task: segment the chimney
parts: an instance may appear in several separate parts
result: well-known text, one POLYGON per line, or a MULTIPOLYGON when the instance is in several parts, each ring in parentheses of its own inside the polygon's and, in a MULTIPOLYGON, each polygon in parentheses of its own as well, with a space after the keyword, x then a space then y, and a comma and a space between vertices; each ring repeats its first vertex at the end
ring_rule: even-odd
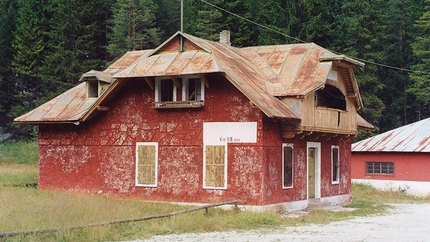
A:
POLYGON ((231 46, 230 37, 230 31, 226 30, 222 30, 224 31, 220 32, 220 43, 228 46, 231 46))

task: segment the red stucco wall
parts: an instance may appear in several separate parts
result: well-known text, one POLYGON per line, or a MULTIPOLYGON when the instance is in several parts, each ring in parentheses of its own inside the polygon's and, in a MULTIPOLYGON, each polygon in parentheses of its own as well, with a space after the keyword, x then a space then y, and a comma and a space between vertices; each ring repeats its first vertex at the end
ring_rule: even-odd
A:
MULTIPOLYGON (((262 205, 301 200, 305 200, 307 195, 306 158, 306 139, 282 140, 279 123, 266 117, 257 107, 250 104, 249 100, 221 76, 216 74, 207 76, 211 87, 205 89, 205 107, 201 109, 173 109, 159 110, 151 108, 154 97, 154 91, 148 87, 144 80, 135 79, 129 82, 110 102, 109 111, 101 114, 78 126, 70 125, 52 125, 40 127, 39 142, 39 188, 44 189, 52 189, 104 194, 148 200, 208 203, 238 199, 249 205, 262 205), (257 122, 257 143, 232 143, 228 145, 228 173, 227 190, 203 189, 203 122, 257 122), (135 142, 158 142, 158 188, 135 187, 135 142), (294 189, 282 189, 282 142, 294 142, 295 158, 294 189)), ((322 143, 322 157, 321 196, 329 196, 349 193, 349 142, 339 143, 343 160, 341 166, 342 172, 341 183, 333 186, 330 181, 330 147, 332 143, 322 143)))
POLYGON ((428 173, 430 169, 430 162, 428 162, 430 158, 430 154, 420 153, 374 153, 354 152, 352 155, 352 170, 351 175, 353 179, 369 179, 392 180, 417 181, 430 181, 428 173), (394 175, 372 175, 366 174, 366 161, 387 162, 394 162, 394 175))

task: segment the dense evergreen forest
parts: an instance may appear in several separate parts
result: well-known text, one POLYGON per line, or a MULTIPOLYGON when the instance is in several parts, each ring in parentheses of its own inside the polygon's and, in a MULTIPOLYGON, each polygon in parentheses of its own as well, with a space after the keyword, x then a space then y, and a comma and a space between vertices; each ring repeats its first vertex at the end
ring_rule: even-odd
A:
MULTIPOLYGON (((184 0, 184 32, 207 39, 217 40, 221 30, 231 30, 231 44, 236 47, 307 42, 313 42, 334 52, 347 55, 365 63, 365 67, 355 71, 365 107, 361 111, 361 115, 377 127, 377 134, 430 116, 430 0, 225 0, 184 0)), ((0 0, 0 126, 16 132, 23 129, 10 124, 13 119, 77 84, 80 75, 92 69, 102 70, 114 60, 129 50, 154 48, 180 29, 181 0, 0 0)))

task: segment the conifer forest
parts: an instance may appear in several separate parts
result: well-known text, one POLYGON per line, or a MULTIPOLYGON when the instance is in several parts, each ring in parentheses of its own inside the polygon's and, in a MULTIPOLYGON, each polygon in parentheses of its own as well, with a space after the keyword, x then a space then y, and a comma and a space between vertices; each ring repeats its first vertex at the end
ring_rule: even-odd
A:
MULTIPOLYGON (((183 0, 183 31, 194 36, 217 41, 222 30, 230 30, 232 46, 240 47, 247 46, 283 44, 306 42, 313 42, 333 52, 345 55, 365 63, 365 67, 355 70, 364 105, 360 112, 363 117, 375 126, 375 133, 379 133, 430 117, 430 0, 195 0, 183 0)), ((102 70, 127 51, 154 48, 181 29, 181 0, 0 0, 0 126, 12 132, 23 133, 26 129, 12 124, 14 118, 49 100, 77 84, 82 74, 90 70, 102 70)))

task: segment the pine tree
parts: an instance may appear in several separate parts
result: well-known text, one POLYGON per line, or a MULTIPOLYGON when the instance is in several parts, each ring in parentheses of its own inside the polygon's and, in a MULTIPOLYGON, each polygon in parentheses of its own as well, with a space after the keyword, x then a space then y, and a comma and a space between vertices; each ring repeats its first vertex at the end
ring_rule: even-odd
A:
POLYGON ((126 52, 126 51, 153 48, 159 44, 160 40, 160 30, 157 28, 155 15, 158 6, 151 0, 118 0, 112 9, 113 15, 111 21, 111 31, 108 36, 109 38, 109 42, 108 51, 113 58, 117 58, 126 52))
POLYGON ((13 35, 10 34, 14 31, 17 12, 16 0, 0 0, 0 96, 2 97, 0 100, 0 127, 4 126, 11 120, 8 120, 7 115, 11 107, 13 94, 13 82, 11 81, 13 74, 10 68, 13 57, 13 52, 12 45, 13 35))
POLYGON ((44 91, 47 97, 40 101, 45 101, 75 85, 82 74, 92 69, 102 70, 106 62, 106 44, 105 31, 101 31, 106 18, 102 8, 103 4, 98 1, 93 1, 77 0, 73 1, 63 0, 51 0, 49 7, 50 20, 49 21, 50 28, 47 33, 49 37, 49 42, 46 47, 46 55, 44 59, 43 80, 42 80, 44 91))
MULTIPOLYGON (((175 33, 181 29, 180 22, 181 10, 180 8, 181 4, 181 0, 157 0, 158 6, 158 10, 156 14, 157 23, 156 25, 160 30, 160 36, 163 41, 168 38, 175 33)), ((185 0, 184 3, 185 6, 185 0)))
POLYGON ((416 22, 414 26, 417 34, 415 38, 415 42, 410 45, 412 45, 414 57, 416 58, 416 63, 411 68, 417 72, 409 74, 413 85, 407 91, 415 96, 419 104, 417 112, 423 117, 430 116, 430 110, 429 106, 430 102, 430 37, 430 0, 425 0, 426 8, 425 6, 425 11, 422 15, 416 22))
POLYGON ((14 95, 15 102, 9 115, 15 117, 36 106, 36 100, 43 96, 43 92, 41 88, 41 68, 44 55, 45 43, 47 42, 46 29, 47 24, 46 13, 46 7, 47 5, 45 0, 20 0, 18 3, 19 11, 18 9, 17 23, 12 44, 14 50, 14 54, 12 64, 12 70, 15 75, 14 79, 15 97, 14 95))
POLYGON ((361 112, 365 119, 377 127, 380 127, 380 122, 385 106, 380 97, 384 92, 385 85, 380 81, 378 76, 382 70, 380 66, 369 64, 369 62, 379 62, 384 59, 385 52, 383 43, 386 43, 386 28, 387 24, 383 9, 385 8, 384 1, 380 0, 373 1, 367 0, 362 1, 353 0, 342 3, 341 12, 336 19, 336 30, 333 34, 339 37, 333 40, 334 50, 360 60, 365 60, 368 62, 364 68, 355 70, 364 106, 361 112))
POLYGON ((238 15, 238 16, 233 15, 228 13, 224 13, 225 17, 222 19, 225 19, 224 24, 226 25, 223 27, 231 32, 231 42, 232 46, 238 47, 249 46, 253 46, 257 45, 257 40, 255 36, 257 35, 256 29, 253 24, 243 19, 243 18, 250 19, 252 18, 252 14, 249 10, 249 5, 246 0, 237 0, 233 1, 225 1, 224 8, 228 11, 238 15))
MULTIPOLYGON (((223 30, 224 26, 223 22, 222 13, 216 8, 207 4, 201 6, 203 7, 197 11, 196 28, 195 35, 202 38, 209 40, 218 41, 219 39, 219 33, 223 30)), ((207 2, 217 6, 222 6, 223 0, 213 0, 207 2)))

